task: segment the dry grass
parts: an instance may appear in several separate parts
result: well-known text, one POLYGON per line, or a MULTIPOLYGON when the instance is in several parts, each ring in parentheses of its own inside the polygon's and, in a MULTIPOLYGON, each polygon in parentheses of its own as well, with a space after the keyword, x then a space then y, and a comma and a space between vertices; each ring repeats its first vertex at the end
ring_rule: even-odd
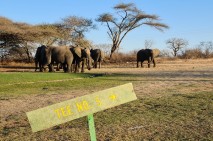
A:
MULTIPOLYGON (((72 140, 89 140, 88 128, 86 122, 86 118, 81 118, 68 123, 57 126, 47 130, 36 133, 32 133, 28 122, 26 116, 25 112, 29 111, 55 103, 90 93, 107 88, 111 85, 123 84, 128 82, 132 82, 134 87, 135 92, 139 100, 101 112, 95 114, 96 124, 97 138, 102 141, 111 140, 184 140, 213 140, 213 117, 213 59, 201 60, 175 60, 171 61, 163 60, 158 60, 157 68, 135 68, 136 64, 132 63, 104 65, 102 69, 94 69, 86 72, 92 75, 102 74, 103 77, 95 77, 90 80, 85 80, 85 82, 93 82, 92 79, 101 83, 101 85, 91 85, 92 89, 73 89, 55 90, 44 93, 40 93, 32 95, 23 95, 16 97, 11 97, 1 98, 0 102, 1 110, 0 140, 72 140)), ((79 79, 79 83, 84 82, 79 79)))

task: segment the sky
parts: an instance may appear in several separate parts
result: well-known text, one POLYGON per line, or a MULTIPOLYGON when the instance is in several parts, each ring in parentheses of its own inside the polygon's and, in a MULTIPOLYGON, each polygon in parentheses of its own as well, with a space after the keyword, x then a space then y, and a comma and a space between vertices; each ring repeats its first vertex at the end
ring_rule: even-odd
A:
POLYGON ((102 24, 95 21, 95 20, 100 14, 107 13, 115 13, 113 6, 120 3, 133 3, 141 10, 148 14, 156 14, 161 18, 160 22, 167 24, 170 28, 165 30, 162 32, 148 26, 142 26, 132 31, 126 36, 121 44, 121 52, 127 52, 144 48, 144 44, 145 40, 152 40, 153 44, 152 48, 167 49, 166 40, 173 38, 181 38, 186 39, 189 43, 188 48, 197 46, 201 41, 213 41, 213 0, 0 0, 0 16, 8 18, 16 22, 24 22, 32 25, 46 23, 53 23, 60 22, 62 18, 65 18, 69 16, 75 16, 87 18, 92 19, 97 26, 97 30, 92 30, 86 33, 86 38, 90 40, 95 44, 110 44, 112 43, 107 33, 107 27, 102 24))

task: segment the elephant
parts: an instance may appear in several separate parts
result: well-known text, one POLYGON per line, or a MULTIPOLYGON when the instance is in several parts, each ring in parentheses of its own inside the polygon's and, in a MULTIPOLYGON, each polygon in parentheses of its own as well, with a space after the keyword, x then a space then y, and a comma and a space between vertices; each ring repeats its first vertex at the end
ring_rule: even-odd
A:
POLYGON ((86 62, 87 68, 89 70, 91 70, 91 61, 90 50, 87 48, 85 48, 77 46, 78 47, 71 47, 71 51, 72 51, 74 57, 74 61, 73 62, 75 65, 74 72, 76 72, 74 73, 79 72, 80 63, 82 62, 81 72, 84 72, 84 66, 86 62))
POLYGON ((37 48, 34 60, 35 62, 35 70, 36 72, 39 67, 39 71, 42 72, 43 71, 42 60, 42 56, 41 58, 42 54, 42 49, 46 47, 43 45, 37 48))
POLYGON ((56 63, 58 67, 58 64, 62 64, 65 73, 66 72, 71 72, 71 66, 74 58, 72 53, 70 49, 70 47, 64 46, 54 47, 56 46, 43 46, 41 49, 41 65, 43 69, 49 67, 49 72, 53 72, 54 70, 54 66, 53 68, 54 63, 56 63))
POLYGON ((137 69, 139 66, 139 62, 141 62, 141 67, 143 67, 143 63, 146 59, 148 62, 148 68, 150 68, 150 64, 152 61, 154 65, 152 66, 155 67, 156 67, 155 59, 154 58, 158 56, 160 53, 161 52, 157 49, 142 49, 138 51, 137 54, 137 69))
POLYGON ((99 49, 91 49, 90 52, 91 52, 91 56, 94 61, 94 63, 93 68, 97 68, 97 63, 99 63, 99 70, 101 66, 101 60, 102 62, 104 58, 104 54, 103 51, 102 51, 99 49))

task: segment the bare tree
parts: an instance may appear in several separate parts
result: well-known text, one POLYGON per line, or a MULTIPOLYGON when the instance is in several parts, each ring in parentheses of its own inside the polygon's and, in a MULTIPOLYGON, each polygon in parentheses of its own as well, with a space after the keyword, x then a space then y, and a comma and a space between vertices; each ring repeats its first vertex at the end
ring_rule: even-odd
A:
POLYGON ((158 56, 163 57, 171 57, 171 52, 168 50, 166 49, 164 49, 160 51, 160 55, 158 56))
POLYGON ((152 40, 145 40, 144 47, 145 45, 145 49, 151 49, 154 43, 152 40))
POLYGON ((96 48, 101 49, 104 53, 106 55, 110 55, 110 49, 112 45, 110 44, 97 44, 93 46, 96 48))
POLYGON ((166 42, 166 43, 168 46, 168 48, 172 49, 174 57, 176 57, 178 52, 179 51, 183 48, 187 46, 188 45, 188 41, 180 38, 170 38, 172 39, 168 39, 166 42))
POLYGON ((201 42, 200 43, 198 46, 202 51, 203 49, 203 54, 205 58, 209 58, 210 56, 213 52, 213 42, 212 41, 208 41, 208 42, 203 41, 201 42))
POLYGON ((111 58, 113 53, 118 49, 122 41, 127 34, 128 33, 134 29, 135 29, 143 25, 147 25, 155 28, 162 31, 164 28, 168 28, 169 27, 165 24, 157 22, 160 20, 158 16, 156 15, 145 14, 145 13, 137 8, 133 3, 127 3, 129 4, 120 3, 122 4, 115 5, 114 8, 117 12, 113 15, 108 13, 101 14, 97 19, 97 21, 102 23, 106 23, 107 29, 108 27, 108 32, 107 32, 112 41, 112 44, 110 58, 111 58))

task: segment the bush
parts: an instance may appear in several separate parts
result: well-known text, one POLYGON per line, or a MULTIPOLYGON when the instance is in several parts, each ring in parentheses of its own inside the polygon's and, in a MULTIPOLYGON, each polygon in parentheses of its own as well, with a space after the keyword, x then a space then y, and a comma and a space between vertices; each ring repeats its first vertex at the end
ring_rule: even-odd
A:
POLYGON ((183 51, 181 56, 179 57, 182 58, 187 59, 191 59, 202 58, 203 54, 201 49, 197 48, 193 49, 190 49, 183 51))
POLYGON ((132 51, 128 53, 124 53, 118 52, 119 53, 114 53, 111 60, 109 61, 112 62, 116 63, 131 62, 135 62, 136 61, 136 57, 137 51, 133 50, 135 51, 132 51))
POLYGON ((203 52, 201 48, 194 48, 192 49, 188 49, 182 52, 182 55, 179 56, 180 58, 189 59, 205 58, 209 58, 213 57, 213 52, 208 51, 210 50, 204 50, 203 52))

